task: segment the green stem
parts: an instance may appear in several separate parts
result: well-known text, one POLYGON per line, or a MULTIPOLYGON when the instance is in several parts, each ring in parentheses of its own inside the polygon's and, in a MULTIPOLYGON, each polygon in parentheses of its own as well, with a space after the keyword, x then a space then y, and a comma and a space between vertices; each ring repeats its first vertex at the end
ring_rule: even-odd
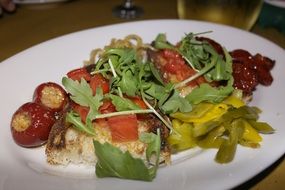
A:
MULTIPOLYGON (((108 63, 110 66, 111 70, 113 74, 113 77, 117 78, 118 76, 115 70, 111 59, 110 60, 109 58, 108 63)), ((123 97, 123 94, 120 87, 118 87, 118 92, 120 97, 123 97)))
POLYGON ((180 87, 186 86, 185 85, 189 82, 190 82, 203 75, 207 72, 212 68, 214 67, 217 61, 218 57, 217 53, 215 56, 214 54, 212 60, 210 64, 206 66, 197 73, 190 77, 186 79, 181 82, 176 84, 174 87, 176 89, 180 87))
POLYGON ((99 73, 103 73, 109 71, 111 71, 111 69, 103 69, 99 70, 96 70, 91 72, 90 74, 93 75, 99 73))
POLYGON ((150 109, 143 109, 141 110, 131 110, 116 112, 109 113, 97 115, 95 118, 96 119, 105 118, 109 117, 122 115, 135 114, 141 114, 150 113, 154 112, 150 109))

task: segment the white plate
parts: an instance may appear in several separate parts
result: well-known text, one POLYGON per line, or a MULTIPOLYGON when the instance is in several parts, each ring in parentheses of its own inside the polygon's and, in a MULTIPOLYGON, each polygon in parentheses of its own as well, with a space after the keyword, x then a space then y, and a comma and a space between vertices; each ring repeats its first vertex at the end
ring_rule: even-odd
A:
POLYGON ((0 64, 0 85, 1 89, 0 110, 1 119, 0 146, 0 189, 7 190, 24 189, 55 189, 67 190, 78 189, 123 189, 176 189, 227 189, 239 185, 262 171, 283 155, 285 151, 285 129, 283 125, 285 121, 285 103, 283 99, 285 95, 284 83, 285 79, 284 73, 285 69, 285 53, 283 49, 268 41, 251 33, 225 26, 207 23, 191 21, 164 20, 134 22, 91 29, 71 34, 51 40, 28 49, 6 60, 0 64), (32 149, 25 149, 15 145, 11 137, 9 124, 12 114, 22 104, 31 100, 34 89, 37 85, 43 82, 52 81, 60 83, 62 76, 69 70, 82 66, 84 60, 88 59, 90 51, 94 48, 101 47, 109 43, 111 38, 120 38, 132 33, 142 36, 145 42, 151 42, 158 33, 166 33, 169 40, 174 43, 181 39, 184 34, 190 32, 202 32, 210 30, 214 32, 206 36, 214 39, 222 44, 229 50, 240 48, 248 50, 253 54, 260 53, 276 60, 276 64, 273 70, 274 82, 270 87, 259 86, 254 95, 253 105, 259 106, 263 111, 261 120, 268 122, 277 130, 275 134, 265 136, 261 148, 253 149, 239 147, 234 161, 226 165, 221 165, 214 162, 215 151, 209 151, 199 152, 190 159, 159 169, 157 176, 153 182, 144 182, 109 178, 99 179, 95 177, 91 178, 83 178, 94 173, 94 168, 79 167, 63 169, 56 169, 48 166, 45 162, 44 148, 32 149), (59 177, 53 174, 65 175, 70 177, 59 177))

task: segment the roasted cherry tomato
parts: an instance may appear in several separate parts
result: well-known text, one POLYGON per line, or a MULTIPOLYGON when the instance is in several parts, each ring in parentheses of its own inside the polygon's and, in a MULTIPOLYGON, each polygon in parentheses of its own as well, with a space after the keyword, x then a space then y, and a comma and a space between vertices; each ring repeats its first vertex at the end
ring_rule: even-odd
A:
POLYGON ((82 77, 83 78, 87 81, 90 81, 91 77, 90 73, 88 72, 86 68, 82 67, 84 68, 80 68, 72 70, 71 71, 67 73, 68 78, 72 78, 70 79, 80 81, 82 77))
POLYGON ((109 117, 107 120, 111 133, 113 143, 114 142, 123 142, 136 141, 138 138, 138 123, 137 118, 135 114, 131 114, 133 115, 124 115, 109 117))
POLYGON ((38 86, 35 90, 33 98, 35 102, 40 104, 54 112, 59 112, 63 110, 63 109, 66 105, 68 101, 68 97, 66 92, 65 91, 61 86, 57 84, 52 82, 47 82, 49 83, 43 83, 38 86))
POLYGON ((11 122, 11 131, 14 141, 19 145, 25 147, 36 147, 46 143, 51 129, 56 120, 54 114, 49 110, 37 103, 33 102, 29 102, 21 106, 13 115, 11 122))
POLYGON ((92 88, 94 96, 96 93, 96 91, 97 87, 101 87, 103 91, 103 95, 104 94, 109 92, 109 81, 100 74, 96 74, 93 76, 92 77, 90 81, 90 87, 92 88))

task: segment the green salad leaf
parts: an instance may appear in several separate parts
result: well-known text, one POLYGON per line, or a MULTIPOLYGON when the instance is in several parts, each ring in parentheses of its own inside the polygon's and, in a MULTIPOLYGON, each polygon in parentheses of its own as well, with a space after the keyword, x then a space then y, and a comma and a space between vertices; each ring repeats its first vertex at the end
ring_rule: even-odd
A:
POLYGON ((146 155, 147 161, 150 161, 150 156, 154 155, 156 159, 154 167, 151 164, 148 168, 142 159, 138 158, 134 158, 128 151, 124 152, 108 143, 102 144, 95 140, 93 141, 96 157, 97 155, 98 160, 96 164, 96 173, 97 177, 101 178, 106 177, 115 177, 127 179, 141 180, 146 181, 151 181, 155 178, 157 169, 159 164, 160 144, 160 136, 152 133, 147 134, 143 134, 141 139, 148 144, 147 150, 146 151, 146 155))
POLYGON ((115 106, 117 111, 135 110, 137 110, 142 109, 132 101, 129 99, 115 95, 111 94, 108 94, 108 96, 112 101, 113 105, 115 106))
POLYGON ((159 161, 161 145, 160 132, 159 128, 157 131, 157 135, 156 135, 153 133, 147 133, 145 132, 141 134, 139 138, 140 140, 148 145, 146 151, 146 158, 150 165, 154 166, 150 168, 149 169, 150 174, 153 178, 156 176, 156 172, 159 166, 159 161), (152 163, 152 158, 154 158, 154 163, 152 163))
POLYGON ((74 127, 80 131, 81 131, 93 136, 95 135, 95 131, 92 124, 90 119, 87 119, 86 124, 83 123, 80 116, 75 112, 73 111, 66 113, 66 121, 74 125, 72 126, 74 127))
POLYGON ((75 81, 69 78, 63 76, 62 83, 67 91, 71 94, 70 98, 79 105, 88 107, 90 108, 89 112, 87 116, 91 121, 97 117, 95 116, 99 114, 98 110, 99 108, 103 103, 103 93, 102 88, 98 88, 97 87, 95 96, 93 96, 93 92, 91 88, 84 78, 81 78, 81 82, 75 81))
POLYGON ((178 111, 183 112, 190 112, 192 110, 192 106, 189 101, 188 101, 184 98, 180 96, 178 91, 176 90, 174 90, 174 92, 170 98, 163 104, 161 108, 162 108, 163 112, 167 114, 173 113, 178 111))
POLYGON ((135 96, 137 91, 138 82, 136 76, 135 78, 135 73, 132 72, 131 69, 127 69, 122 72, 122 73, 120 81, 118 82, 118 86, 121 88, 122 92, 128 95, 129 96, 135 96))
POLYGON ((230 95, 230 93, 235 89, 230 85, 223 87, 218 87, 218 88, 210 86, 208 83, 203 83, 198 87, 194 89, 193 90, 192 92, 185 97, 189 102, 193 104, 197 104, 203 101, 206 101, 214 103, 218 103, 220 102, 230 95))
POLYGON ((175 48, 172 44, 167 41, 166 34, 160 33, 160 35, 159 33, 154 41, 154 47, 157 49, 175 49, 175 48))

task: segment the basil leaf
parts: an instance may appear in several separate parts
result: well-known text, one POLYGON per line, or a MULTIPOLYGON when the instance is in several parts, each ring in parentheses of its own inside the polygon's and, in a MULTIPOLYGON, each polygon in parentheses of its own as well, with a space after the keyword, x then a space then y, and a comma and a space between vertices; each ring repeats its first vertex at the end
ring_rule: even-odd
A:
POLYGON ((141 159, 137 158, 133 158, 128 151, 122 152, 119 148, 115 147, 108 143, 101 144, 97 141, 94 140, 93 142, 95 150, 95 153, 97 157, 96 169, 96 173, 97 177, 101 178, 106 177, 115 177, 127 179, 131 179, 148 181, 152 181, 154 177, 141 159))

